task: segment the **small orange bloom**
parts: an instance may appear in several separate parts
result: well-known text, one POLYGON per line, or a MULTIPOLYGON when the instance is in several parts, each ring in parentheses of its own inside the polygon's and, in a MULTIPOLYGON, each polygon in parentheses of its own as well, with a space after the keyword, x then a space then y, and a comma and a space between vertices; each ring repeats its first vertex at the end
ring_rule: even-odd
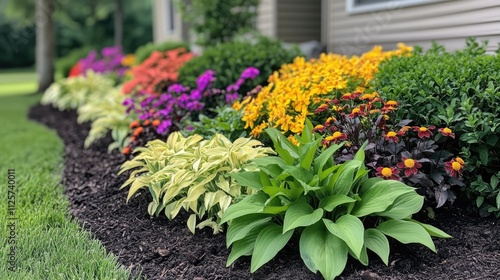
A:
POLYGON ((128 146, 126 147, 122 150, 122 154, 126 155, 130 154, 131 150, 132 149, 128 146))
POLYGON ((143 132, 143 127, 140 127, 136 128, 133 134, 133 135, 137 137, 138 136, 143 132))
POLYGON ((383 135, 387 141, 391 141, 392 142, 397 143, 399 142, 399 138, 397 137, 397 133, 393 131, 389 131, 387 134, 383 135))
POLYGON ((160 125, 161 121, 157 119, 155 120, 153 120, 152 125, 156 127, 160 125))
POLYGON ((139 121, 136 120, 130 123, 130 128, 135 128, 140 126, 140 125, 139 121))
POLYGON ((151 121, 149 120, 145 120, 143 124, 145 126, 149 126, 151 123, 151 121))
POLYGON ((451 129, 447 127, 443 128, 439 128, 441 129, 437 130, 443 134, 443 136, 447 136, 453 138, 454 140, 455 136, 455 135, 451 129))

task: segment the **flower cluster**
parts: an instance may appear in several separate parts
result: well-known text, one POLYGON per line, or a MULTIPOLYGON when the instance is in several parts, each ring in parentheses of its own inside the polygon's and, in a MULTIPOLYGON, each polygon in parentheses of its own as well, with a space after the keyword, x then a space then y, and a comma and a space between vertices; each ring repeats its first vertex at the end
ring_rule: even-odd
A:
POLYGON ((120 77, 125 75, 129 68, 129 65, 124 65, 122 62, 125 57, 120 46, 114 46, 112 47, 106 47, 101 50, 101 56, 99 56, 97 52, 93 50, 84 58, 80 60, 77 64, 78 69, 73 70, 73 74, 78 73, 76 72, 85 74, 89 69, 96 73, 115 73, 120 77))
POLYGON ((258 136, 264 127, 277 127, 283 132, 300 133, 304 127, 305 118, 313 111, 315 106, 325 97, 332 96, 350 88, 362 90, 373 77, 380 62, 388 58, 410 53, 411 48, 399 43, 399 50, 384 52, 381 47, 377 47, 361 56, 353 56, 349 58, 345 56, 334 54, 322 54, 319 59, 312 59, 308 62, 302 57, 297 57, 293 63, 283 65, 279 71, 272 74, 268 79, 269 85, 265 87, 255 96, 250 96, 240 103, 235 103, 235 109, 243 107, 243 120, 246 124, 246 128, 252 129, 252 135, 258 136))
POLYGON ((394 115, 400 104, 394 100, 384 101, 377 92, 355 92, 343 94, 340 98, 334 98, 318 106, 314 113, 314 118, 324 120, 314 128, 312 132, 318 132, 326 135, 322 143, 325 147, 335 143, 346 142, 345 148, 336 155, 337 162, 343 162, 353 158, 354 154, 367 142, 365 153, 366 165, 372 168, 372 174, 385 179, 400 180, 411 186, 419 187, 429 195, 436 198, 438 208, 448 200, 452 202, 455 197, 454 193, 449 189, 453 186, 464 186, 462 176, 465 166, 464 161, 457 157, 451 160, 445 161, 454 155, 445 149, 448 143, 454 140, 455 135, 451 129, 446 127, 437 129, 433 126, 409 126, 411 120, 396 121, 394 115))
POLYGON ((183 48, 177 48, 177 49, 161 52, 156 51, 151 54, 150 57, 131 70, 133 79, 125 83, 122 89, 123 93, 127 94, 134 93, 138 90, 151 95, 158 95, 162 93, 172 84, 176 83, 178 78, 178 69, 195 56, 194 54, 183 48))
POLYGON ((216 89, 211 86, 216 81, 216 73, 212 70, 208 70, 197 78, 196 82, 197 87, 193 89, 179 84, 171 84, 167 89, 166 93, 156 95, 140 92, 133 98, 128 98, 124 101, 123 105, 127 107, 127 113, 133 112, 138 114, 139 120, 134 121, 130 127, 134 129, 130 144, 123 152, 128 154, 133 146, 141 146, 147 142, 143 140, 138 141, 140 136, 144 134, 148 140, 163 138, 172 132, 180 130, 188 119, 194 114, 201 113, 208 102, 217 103, 219 106, 223 104, 230 105, 239 98, 238 88, 249 79, 255 79, 259 74, 259 70, 253 67, 248 67, 242 73, 240 77, 234 84, 230 85, 225 89, 216 89))

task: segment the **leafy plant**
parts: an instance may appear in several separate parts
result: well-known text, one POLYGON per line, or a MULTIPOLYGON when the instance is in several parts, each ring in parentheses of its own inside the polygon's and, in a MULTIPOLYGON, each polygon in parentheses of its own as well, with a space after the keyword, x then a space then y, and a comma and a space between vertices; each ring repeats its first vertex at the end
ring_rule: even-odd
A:
POLYGON ((375 178, 368 178, 368 171, 364 165, 364 152, 361 148, 353 160, 340 164, 335 164, 332 155, 343 146, 335 144, 318 153, 322 139, 311 134, 312 127, 309 123, 301 136, 296 139, 301 143, 297 147, 277 130, 273 128, 266 129, 273 142, 278 155, 252 160, 260 171, 244 171, 230 175, 241 185, 253 188, 257 193, 248 195, 240 201, 228 208, 221 222, 231 221, 227 232, 226 245, 232 247, 227 263, 228 266, 241 256, 251 255, 251 273, 275 257, 294 235, 300 236, 300 254, 306 266, 313 272, 319 271, 325 279, 332 279, 341 274, 345 267, 349 255, 358 260, 364 265, 368 265, 368 249, 376 253, 387 265, 390 250, 387 235, 403 243, 419 243, 435 251, 431 236, 446 238, 451 237, 435 227, 411 219, 411 215, 422 209, 423 197, 418 195, 414 189, 398 181, 375 178))
MULTIPOLYGON (((468 185, 473 187, 464 189, 470 194, 471 204, 475 204, 478 197, 489 198, 487 205, 496 205, 495 196, 487 192, 483 194, 480 190, 493 190, 494 194, 499 193, 499 188, 493 188, 487 185, 491 183, 491 178, 500 171, 500 99, 498 82, 500 78, 500 57, 486 54, 486 43, 480 44, 469 38, 466 49, 452 53, 446 52, 443 46, 436 45, 424 54, 421 50, 409 57, 395 57, 381 64, 373 85, 384 98, 396 100, 402 104, 402 109, 397 113, 399 117, 412 119, 416 122, 425 125, 446 126, 454 131, 458 140, 458 144, 453 152, 460 152, 466 164, 466 178, 468 185), (477 187, 480 183, 484 187, 477 187)), ((480 214, 484 216, 497 212, 492 207, 479 207, 480 214)))
POLYGON ((45 105, 51 104, 55 107, 62 111, 64 110, 75 109, 87 103, 92 99, 99 98, 114 87, 114 80, 102 75, 89 71, 86 77, 81 76, 62 79, 57 82, 52 84, 45 92, 40 102, 45 105))
POLYGON ((245 94, 258 85, 262 85, 267 83, 267 79, 274 71, 279 69, 282 64, 291 62, 295 57, 300 55, 300 51, 297 49, 286 50, 279 41, 263 37, 258 37, 254 43, 249 40, 237 40, 216 45, 206 48, 202 55, 194 58, 179 69, 179 82, 186 86, 192 87, 196 86, 196 78, 207 70, 207 66, 218 75, 213 87, 221 89, 238 80, 239 76, 246 68, 251 66, 259 69, 260 75, 250 83, 243 85, 240 89, 240 93, 245 94))
POLYGON ((133 169, 129 178, 120 188, 123 188, 130 185, 127 201, 139 190, 143 188, 148 188, 154 200, 148 206, 149 215, 159 215, 163 210, 169 219, 175 218, 181 209, 192 212, 187 222, 188 227, 193 234, 197 228, 209 226, 217 233, 221 231, 222 222, 220 218, 234 199, 242 194, 249 194, 253 192, 251 188, 239 186, 229 175, 242 169, 244 164, 253 159, 265 157, 274 152, 269 148, 263 148, 259 141, 248 138, 240 138, 232 142, 218 133, 209 140, 204 140, 200 135, 195 135, 185 138, 178 132, 174 132, 169 137, 167 141, 155 140, 148 143, 145 148, 137 148, 134 152, 138 154, 135 158, 124 163, 121 168, 120 173, 133 169), (203 220, 197 224, 197 220, 203 220))
POLYGON ((148 58, 152 53, 156 51, 164 53, 164 52, 175 49, 179 48, 183 48, 189 51, 189 46, 188 44, 184 42, 166 41, 167 42, 155 43, 151 42, 138 48, 135 52, 136 60, 136 64, 140 64, 148 58))
POLYGON ((110 131, 114 142, 109 145, 108 150, 111 151, 116 148, 123 149, 128 143, 129 125, 134 119, 134 114, 126 114, 126 109, 122 104, 126 97, 121 92, 121 88, 114 88, 100 98, 90 99, 88 103, 78 108, 78 123, 90 121, 92 122, 90 130, 84 144, 86 148, 88 147, 97 140, 103 138, 110 131))

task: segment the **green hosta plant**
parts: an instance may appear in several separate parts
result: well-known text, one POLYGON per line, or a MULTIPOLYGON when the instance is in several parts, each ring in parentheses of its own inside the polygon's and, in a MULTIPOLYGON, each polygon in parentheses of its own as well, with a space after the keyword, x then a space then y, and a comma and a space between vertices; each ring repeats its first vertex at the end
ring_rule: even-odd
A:
POLYGON ((109 145, 108 150, 110 151, 116 148, 121 149, 128 144, 129 125, 135 118, 133 111, 129 114, 126 113, 126 107, 122 104, 127 96, 122 94, 120 88, 114 88, 105 93, 99 98, 90 99, 86 104, 78 108, 78 122, 81 123, 89 121, 92 122, 90 131, 85 141, 85 147, 88 147, 97 140, 102 138, 110 131, 114 142, 109 145))
POLYGON ((432 226, 413 220, 412 215, 420 210, 423 204, 423 197, 417 194, 414 189, 398 181, 375 178, 368 178, 368 170, 364 164, 364 153, 363 148, 355 155, 354 159, 341 164, 335 164, 332 155, 342 146, 335 144, 324 150, 319 150, 322 138, 317 137, 309 132, 312 128, 309 122, 302 135, 296 139, 301 143, 298 147, 293 144, 277 130, 271 128, 266 131, 271 138, 279 155, 252 160, 260 171, 244 171, 230 175, 241 185, 252 188, 258 192, 246 196, 242 200, 228 208, 221 222, 230 222, 226 242, 232 249, 227 262, 228 266, 241 256, 251 255, 251 272, 255 271, 274 257, 288 242, 294 236, 300 236, 300 254, 307 267, 314 272, 320 271, 325 279, 332 279, 341 274, 345 267, 349 255, 358 260, 364 265, 368 265, 368 250, 374 251, 387 266, 390 248, 387 235, 403 243, 419 243, 435 251, 435 246, 430 236, 449 238, 448 234, 432 226))
POLYGON ((101 96, 114 87, 115 81, 109 77, 89 71, 86 76, 81 76, 64 79, 52 84, 45 92, 40 102, 45 105, 51 104, 55 107, 62 111, 72 109, 76 109, 85 104, 94 98, 101 98, 101 96))
POLYGON ((123 184, 122 188, 130 185, 127 201, 140 189, 148 188, 154 200, 149 204, 148 211, 150 215, 157 215, 163 210, 169 219, 174 219, 182 208, 192 213, 187 222, 188 227, 193 234, 196 228, 208 226, 212 227, 215 233, 222 231, 221 217, 233 200, 243 194, 251 194, 253 190, 247 187, 242 187, 229 175, 241 170, 243 165, 256 158, 262 158, 274 153, 272 149, 262 147, 261 142, 248 138, 240 138, 232 142, 222 135, 217 134, 208 140, 203 140, 202 136, 196 135, 185 138, 178 132, 173 132, 165 142, 158 140, 153 140, 144 147, 137 148, 134 152, 139 154, 133 159, 124 163, 121 168, 120 173, 133 169, 128 180, 123 184), (205 219, 198 224, 196 219, 205 219))

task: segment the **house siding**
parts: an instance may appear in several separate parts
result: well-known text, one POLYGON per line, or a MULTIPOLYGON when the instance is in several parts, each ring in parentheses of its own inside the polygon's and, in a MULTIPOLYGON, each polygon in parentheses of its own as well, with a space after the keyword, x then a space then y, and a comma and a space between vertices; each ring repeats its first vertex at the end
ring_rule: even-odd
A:
POLYGON ((381 45, 385 48, 390 49, 394 48, 398 42, 403 42, 408 45, 419 45, 427 49, 435 41, 445 46, 447 50, 451 51, 463 48, 467 37, 475 37, 480 41, 489 40, 488 50, 493 51, 497 49, 500 42, 500 0, 466 0, 444 1, 401 8, 392 8, 372 12, 352 14, 346 13, 346 0, 330 0, 328 7, 328 18, 327 22, 328 36, 328 50, 338 53, 349 54, 357 54, 369 50, 375 45, 381 45))
POLYGON ((286 42, 296 43, 314 40, 321 41, 321 12, 322 0, 309 0, 305 1, 301 0, 277 0, 277 32, 276 37, 286 42))
POLYGON ((164 0, 154 0, 153 7, 153 18, 154 22, 153 27, 153 36, 154 42, 175 41, 189 41, 190 39, 188 28, 188 25, 182 21, 182 19, 178 11, 174 8, 174 30, 168 30, 168 23, 169 19, 168 8, 168 1, 164 0))

